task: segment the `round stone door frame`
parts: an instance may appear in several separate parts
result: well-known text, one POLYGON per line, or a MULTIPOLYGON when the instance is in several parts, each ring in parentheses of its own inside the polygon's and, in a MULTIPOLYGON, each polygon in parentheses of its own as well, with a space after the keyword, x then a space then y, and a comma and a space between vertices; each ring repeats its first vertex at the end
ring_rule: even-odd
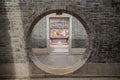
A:
POLYGON ((29 57, 36 66, 40 69, 48 73, 55 75, 63 75, 71 73, 75 71, 84 65, 85 63, 88 59, 92 50, 92 42, 93 44, 92 37, 93 36, 92 33, 93 33, 91 29, 90 28, 92 25, 88 22, 84 22, 87 21, 85 17, 85 15, 81 14, 83 13, 79 11, 79 12, 74 11, 75 9, 66 10, 60 9, 55 9, 51 10, 51 9, 49 10, 45 10, 40 14, 39 12, 39 14, 36 12, 37 15, 34 15, 31 20, 31 25, 29 22, 28 28, 27 26, 25 30, 26 46, 26 50, 29 56, 29 57), (49 14, 54 13, 61 13, 63 12, 69 14, 75 17, 81 22, 85 29, 87 33, 88 37, 88 43, 87 48, 84 54, 80 60, 74 64, 74 65, 63 68, 57 68, 50 66, 48 66, 40 62, 37 58, 32 52, 31 44, 30 39, 32 30, 37 22, 42 18, 49 14), (84 21, 83 19, 84 17, 84 21))

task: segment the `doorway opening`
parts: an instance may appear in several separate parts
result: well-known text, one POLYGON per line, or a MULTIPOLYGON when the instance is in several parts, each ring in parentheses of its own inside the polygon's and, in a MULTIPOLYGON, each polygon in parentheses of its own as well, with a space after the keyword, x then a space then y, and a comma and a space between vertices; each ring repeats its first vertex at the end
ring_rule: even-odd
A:
POLYGON ((58 15, 55 13, 48 15, 47 18, 47 26, 48 24, 47 28, 49 29, 48 38, 49 42, 48 40, 49 53, 54 54, 69 54, 70 52, 70 41, 71 43, 70 38, 70 32, 71 34, 70 30, 71 26, 70 24, 71 16, 67 14, 64 13, 60 15, 58 15))
POLYGON ((48 15, 47 15, 40 20, 38 22, 34 27, 32 32, 31 35, 31 41, 32 51, 36 58, 37 62, 34 62, 39 68, 49 73, 54 74, 61 75, 73 72, 75 70, 78 68, 80 63, 79 63, 83 58, 88 43, 87 34, 85 29, 81 22, 73 16, 69 14, 65 13, 60 14, 52 13, 48 15))

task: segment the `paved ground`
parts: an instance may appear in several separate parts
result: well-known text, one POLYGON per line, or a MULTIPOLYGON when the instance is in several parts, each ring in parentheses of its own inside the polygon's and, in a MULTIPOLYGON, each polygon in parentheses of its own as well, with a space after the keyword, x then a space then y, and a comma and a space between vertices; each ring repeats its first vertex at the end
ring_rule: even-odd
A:
POLYGON ((39 60, 43 63, 47 65, 48 65, 58 68, 62 68, 73 65, 74 64, 80 59, 81 55, 70 55, 68 52, 68 48, 69 50, 68 46, 62 46, 56 45, 58 46, 51 46, 51 53, 47 55, 46 53, 46 55, 42 55, 38 56, 39 60))
POLYGON ((38 56, 39 60, 43 63, 47 65, 54 66, 52 67, 62 68, 73 65, 74 64, 80 59, 81 55, 62 55, 58 54, 60 55, 44 55, 38 56))
POLYGON ((78 73, 68 75, 67 77, 62 76, 58 77, 47 74, 46 75, 43 71, 42 73, 41 70, 35 68, 37 67, 32 63, 30 63, 30 73, 33 78, 31 79, 23 79, 25 78, 21 79, 1 79, 1 77, 4 77, 5 78, 14 76, 16 74, 15 71, 14 64, 12 63, 6 64, 8 63, 3 63, 5 64, 1 64, 0 67, 0 80, 120 80, 120 63, 106 63, 108 64, 102 63, 89 63, 85 64, 83 68, 80 68, 82 69, 76 72, 78 73), (42 79, 41 77, 42 75, 42 79))
POLYGON ((41 79, 30 79, 33 80, 120 80, 120 78, 43 78, 41 79))
POLYGON ((51 54, 56 53, 57 54, 62 53, 60 54, 64 53, 68 53, 69 47, 68 45, 57 45, 53 46, 50 46, 50 50, 51 54))

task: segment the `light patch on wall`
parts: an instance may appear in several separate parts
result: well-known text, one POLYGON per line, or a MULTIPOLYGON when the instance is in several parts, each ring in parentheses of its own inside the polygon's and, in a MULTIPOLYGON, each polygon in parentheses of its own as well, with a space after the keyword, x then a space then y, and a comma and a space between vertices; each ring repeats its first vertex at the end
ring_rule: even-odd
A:
MULTIPOLYGON (((16 77, 17 78, 29 77, 29 67, 26 55, 28 54, 25 52, 25 47, 24 49, 25 45, 24 36, 23 25, 21 16, 22 14, 20 10, 16 13, 14 10, 14 12, 10 11, 7 12, 7 16, 9 20, 10 24, 9 23, 10 30, 8 31, 10 35, 11 43, 11 45, 13 50, 12 54, 13 53, 14 62, 16 77), (16 15, 17 17, 17 18, 15 17, 16 15), (15 15, 10 15, 13 14, 15 15)), ((11 7, 10 6, 11 10, 16 7, 15 6, 16 4, 18 5, 19 5, 19 1, 14 4, 12 2, 11 4, 15 7, 11 7)), ((6 6, 9 7, 10 4, 9 2, 9 5, 7 3, 6 6)))

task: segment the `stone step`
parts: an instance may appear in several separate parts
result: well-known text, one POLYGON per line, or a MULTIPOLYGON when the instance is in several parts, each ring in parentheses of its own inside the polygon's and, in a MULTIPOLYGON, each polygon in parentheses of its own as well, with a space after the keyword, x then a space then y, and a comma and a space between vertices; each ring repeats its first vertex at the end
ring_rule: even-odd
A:
POLYGON ((89 78, 85 77, 87 78, 39 78, 29 79, 32 80, 120 80, 120 78, 96 78, 98 77, 94 78, 89 78))
POLYGON ((69 47, 67 46, 53 46, 50 48, 51 52, 52 53, 56 52, 60 53, 58 52, 64 52, 62 53, 67 52, 69 51, 69 47))

